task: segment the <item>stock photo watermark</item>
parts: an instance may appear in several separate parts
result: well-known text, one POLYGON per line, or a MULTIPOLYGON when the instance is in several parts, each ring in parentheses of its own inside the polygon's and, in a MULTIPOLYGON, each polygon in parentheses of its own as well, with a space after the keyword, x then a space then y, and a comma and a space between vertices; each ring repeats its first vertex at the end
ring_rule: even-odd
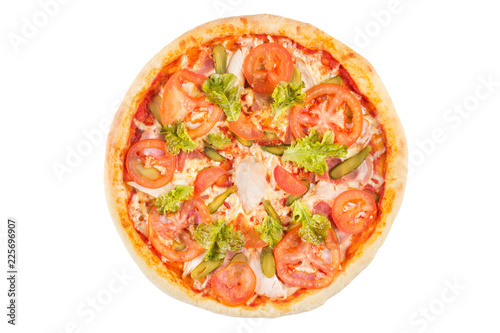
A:
POLYGON ((15 53, 19 53, 20 49, 23 45, 26 45, 34 38, 49 24, 50 20, 57 16, 62 6, 67 4, 72 0, 41 0, 37 2, 38 6, 37 10, 30 15, 20 17, 20 28, 16 31, 11 31, 7 33, 7 37, 15 53))
POLYGON ((403 330, 398 331, 398 333, 423 333, 427 331, 429 327, 445 314, 448 309, 454 304, 468 287, 458 280, 458 278, 454 278, 453 280, 449 279, 445 279, 443 283, 444 285, 438 294, 429 301, 419 306, 408 318, 408 323, 409 327, 403 330))
MULTIPOLYGON (((94 151, 106 142, 108 133, 112 122, 112 115, 104 117, 92 128, 82 130, 80 138, 75 145, 65 145, 64 150, 63 157, 51 162, 51 167, 59 182, 63 182, 65 178, 84 163, 85 159, 89 157, 94 151)), ((120 105, 124 95, 122 95, 113 101, 110 107, 110 111, 113 115, 120 105)))
POLYGON ((239 7, 243 2, 243 0, 215 0, 211 3, 214 8, 218 17, 221 18, 231 15, 237 7, 239 7))
POLYGON ((406 4, 413 1, 411 0, 390 0, 383 9, 373 10, 370 13, 370 19, 361 26, 356 26, 354 29, 354 35, 353 44, 357 50, 362 50, 369 46, 373 40, 377 38, 382 32, 386 28, 390 25, 394 18, 396 16, 403 12, 406 4))
POLYGON ((462 125, 464 121, 480 108, 481 103, 492 97, 497 91, 500 86, 500 82, 495 79, 492 74, 485 76, 478 76, 479 83, 476 86, 468 95, 445 110, 442 115, 442 119, 443 125, 435 127, 431 132, 429 137, 414 141, 415 148, 409 152, 408 165, 408 176, 413 175, 416 169, 424 164, 426 160, 436 152, 438 146, 442 144, 448 140, 451 133, 459 129, 462 125))
POLYGON ((81 333, 85 331, 85 327, 89 326, 105 309, 109 308, 115 298, 120 294, 128 287, 130 282, 134 280, 135 276, 131 274, 124 267, 119 271, 112 268, 111 273, 112 277, 107 282, 104 287, 96 291, 77 304, 75 308, 75 317, 64 324, 62 328, 56 331, 51 331, 51 333, 81 333))

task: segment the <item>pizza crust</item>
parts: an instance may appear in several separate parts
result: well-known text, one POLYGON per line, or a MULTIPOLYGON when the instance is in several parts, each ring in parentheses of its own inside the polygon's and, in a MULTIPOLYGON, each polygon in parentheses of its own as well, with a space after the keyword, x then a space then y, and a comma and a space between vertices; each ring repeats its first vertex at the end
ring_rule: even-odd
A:
POLYGON ((341 290, 369 264, 386 237, 399 209, 403 196, 406 179, 407 163, 407 148, 405 136, 401 124, 388 93, 372 66, 362 57, 349 48, 312 25, 278 16, 264 14, 260 15, 225 18, 206 23, 184 34, 165 47, 149 61, 136 78, 115 115, 108 138, 105 163, 105 192, 112 219, 127 249, 144 274, 159 288, 169 295, 184 302, 198 306, 214 312, 232 316, 249 317, 273 317, 307 311, 316 308, 341 290), (238 307, 228 307, 212 299, 203 296, 186 287, 146 245, 134 227, 128 215, 127 206, 130 191, 123 180, 123 168, 131 130, 131 122, 142 98, 162 67, 184 53, 189 49, 206 43, 216 37, 232 36, 244 34, 266 34, 287 36, 307 48, 327 50, 347 70, 363 95, 374 105, 377 111, 377 117, 382 126, 386 136, 386 160, 385 191, 380 203, 381 209, 380 220, 371 236, 359 247, 330 286, 320 290, 308 290, 290 301, 276 302, 268 302, 255 307, 242 306, 238 307))

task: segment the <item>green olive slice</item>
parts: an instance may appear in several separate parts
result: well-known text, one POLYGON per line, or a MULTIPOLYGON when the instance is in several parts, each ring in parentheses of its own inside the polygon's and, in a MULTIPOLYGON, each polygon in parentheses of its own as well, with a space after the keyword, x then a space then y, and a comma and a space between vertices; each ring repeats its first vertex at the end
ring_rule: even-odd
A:
POLYGON ((194 269, 191 273, 191 277, 194 279, 200 279, 204 277, 219 267, 223 262, 223 260, 218 260, 214 261, 208 260, 210 261, 204 261, 194 268, 194 269))
POLYGON ((215 213, 224 202, 231 194, 235 193, 237 189, 237 185, 234 185, 230 187, 224 192, 218 196, 214 198, 214 199, 208 206, 209 211, 211 214, 215 213))
POLYGON ((330 170, 329 174, 331 178, 335 180, 340 178, 352 172, 364 161, 371 151, 372 147, 369 145, 362 150, 357 154, 345 160, 330 170))
POLYGON ((214 64, 215 70, 217 74, 222 74, 226 73, 227 69, 226 70, 227 62, 227 53, 225 47, 222 45, 215 45, 213 48, 213 54, 214 64))
POLYGON ((263 248, 261 253, 260 256, 260 260, 261 268, 263 273, 267 278, 271 278, 275 275, 276 271, 275 258, 274 260, 273 250, 268 246, 263 248))

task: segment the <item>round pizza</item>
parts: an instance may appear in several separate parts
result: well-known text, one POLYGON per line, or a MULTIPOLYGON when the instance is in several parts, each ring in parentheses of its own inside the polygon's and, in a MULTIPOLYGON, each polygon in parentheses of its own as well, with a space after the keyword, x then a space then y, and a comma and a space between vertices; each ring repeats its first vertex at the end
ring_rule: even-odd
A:
POLYGON ((105 182, 108 204, 117 229, 128 250, 145 275, 160 289, 179 300, 222 314, 247 317, 272 317, 310 310, 320 305, 347 285, 371 260, 387 235, 401 203, 406 179, 407 151, 404 133, 389 96, 372 66, 348 47, 311 25, 273 15, 258 15, 227 18, 207 23, 186 33, 161 50, 143 69, 126 95, 113 121, 107 144, 105 182))

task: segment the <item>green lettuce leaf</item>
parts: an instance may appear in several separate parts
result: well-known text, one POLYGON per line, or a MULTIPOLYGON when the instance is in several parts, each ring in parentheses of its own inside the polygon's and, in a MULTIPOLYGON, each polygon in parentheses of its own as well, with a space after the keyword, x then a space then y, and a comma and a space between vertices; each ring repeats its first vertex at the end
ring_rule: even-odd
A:
POLYGON ((187 132, 186 123, 183 121, 177 121, 172 124, 167 124, 161 129, 160 134, 165 135, 166 144, 166 148, 169 153, 175 155, 179 154, 180 150, 188 151, 192 151, 199 145, 193 141, 187 132))
POLYGON ((207 138, 206 139, 206 143, 216 149, 222 149, 231 143, 231 138, 227 137, 223 132, 219 132, 215 134, 208 134, 207 138))
POLYGON ((178 211, 180 207, 180 203, 190 198, 193 194, 194 190, 192 186, 181 185, 177 185, 169 192, 165 192, 159 195, 155 201, 155 205, 159 212, 164 215, 168 213, 172 213, 178 211))
POLYGON ((268 243, 270 247, 275 247, 282 238, 283 228, 281 221, 274 218, 267 214, 261 223, 255 227, 255 230, 260 233, 260 236, 262 240, 268 243))
POLYGON ((226 73, 224 74, 213 74, 206 80, 204 82, 202 86, 203 91, 207 94, 206 100, 220 107, 226 115, 228 121, 236 121, 240 115, 241 109, 241 105, 240 100, 242 91, 244 89, 242 85, 235 84, 238 78, 232 73, 226 73))
POLYGON ((305 95, 304 89, 305 85, 303 81, 295 82, 288 82, 282 81, 277 85, 272 94, 274 101, 272 105, 272 115, 275 119, 275 121, 279 121, 286 115, 286 111, 290 108, 296 105, 300 105, 304 103, 305 95))
POLYGON ((314 129, 312 129, 308 136, 299 140, 286 149, 282 157, 282 161, 290 161, 302 167, 308 171, 314 172, 319 175, 323 174, 327 171, 326 156, 343 157, 347 156, 347 147, 338 143, 334 143, 334 136, 331 130, 326 131, 322 140, 318 132, 314 129))
POLYGON ((330 220, 329 222, 328 218, 320 214, 312 215, 307 208, 301 202, 297 200, 292 205, 293 212, 292 213, 292 220, 302 224, 298 232, 299 235, 303 241, 315 244, 319 244, 325 241, 328 231, 331 227, 330 220))
POLYGON ((227 250, 236 251, 241 249, 245 243, 245 239, 242 232, 233 230, 232 226, 227 226, 224 220, 219 220, 219 222, 213 222, 210 224, 203 223, 199 224, 195 231, 194 236, 197 243, 202 247, 208 250, 204 260, 219 260, 224 258, 227 250))

